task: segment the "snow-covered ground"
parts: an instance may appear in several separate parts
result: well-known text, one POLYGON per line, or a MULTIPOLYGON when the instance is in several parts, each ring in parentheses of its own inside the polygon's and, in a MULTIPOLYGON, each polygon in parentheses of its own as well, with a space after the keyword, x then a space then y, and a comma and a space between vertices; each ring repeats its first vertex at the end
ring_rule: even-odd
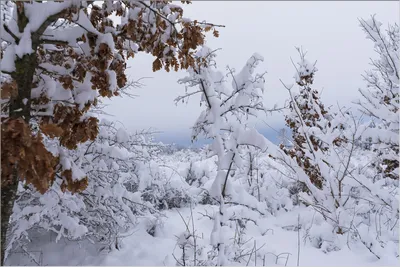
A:
MULTIPOLYGON (((171 211, 166 214, 168 218, 164 223, 162 227, 155 238, 142 231, 141 234, 131 236, 125 240, 125 247, 120 251, 116 251, 109 255, 98 263, 102 265, 165 265, 169 266, 177 264, 174 257, 179 258, 182 252, 176 246, 176 236, 180 234, 185 227, 179 212, 187 222, 191 216, 191 212, 189 208, 174 211, 171 211)), ((312 216, 311 212, 304 210, 300 210, 290 214, 286 214, 277 218, 270 216, 259 221, 258 226, 250 225, 247 230, 247 238, 252 239, 247 243, 250 248, 256 245, 257 249, 261 247, 258 253, 265 255, 265 265, 281 265, 294 266, 297 264, 298 248, 298 235, 297 231, 284 230, 282 226, 291 226, 296 225, 296 213, 304 214, 302 216, 312 216)), ((339 251, 333 251, 329 253, 324 253, 323 250, 312 247, 309 242, 304 243, 305 232, 300 232, 300 265, 305 266, 383 266, 391 265, 399 266, 399 259, 389 257, 378 261, 363 247, 344 248, 339 251)), ((197 234, 201 237, 200 244, 209 244, 210 229, 212 229, 212 224, 211 220, 201 215, 206 209, 210 214, 214 209, 212 207, 199 205, 193 212, 197 234)), ((257 265, 263 265, 263 258, 259 258, 257 265)), ((346 242, 346 236, 342 240, 346 242)))
MULTIPOLYGON (((230 241, 227 251, 230 256, 237 259, 236 265, 263 266, 296 266, 299 261, 299 266, 399 266, 400 261, 395 255, 398 250, 398 244, 392 243, 385 247, 386 255, 379 260, 373 255, 359 242, 352 242, 349 233, 342 235, 332 234, 330 227, 312 207, 290 205, 285 187, 280 189, 273 184, 271 178, 262 192, 272 198, 266 208, 259 204, 255 207, 266 213, 262 215, 248 209, 235 206, 229 211, 230 221, 229 232, 224 234, 230 241), (240 233, 239 221, 234 219, 250 218, 240 233)), ((7 263, 13 265, 119 265, 141 266, 146 265, 166 266, 177 265, 177 261, 182 263, 182 247, 178 246, 183 243, 190 233, 195 233, 196 238, 197 262, 206 261, 212 248, 210 238, 214 223, 212 218, 218 211, 217 205, 204 204, 195 201, 180 208, 163 209, 157 216, 150 218, 140 218, 134 230, 118 240, 118 249, 106 250, 99 244, 94 245, 86 240, 78 241, 70 241, 63 238, 56 243, 56 234, 52 232, 35 232, 31 237, 32 241, 27 248, 33 260, 20 250, 16 249, 10 254, 7 263)), ((215 157, 207 157, 206 149, 198 152, 183 150, 170 155, 163 155, 157 163, 161 172, 172 187, 182 189, 194 198, 202 191, 198 188, 207 188, 216 172, 215 157), (203 186, 189 185, 187 179, 191 162, 191 172, 203 186)), ((275 170, 268 169, 264 177, 279 179, 275 170)), ((193 248, 185 250, 187 258, 193 259, 193 248)), ((239 179, 234 186, 247 188, 239 179)), ((263 157, 261 161, 265 164, 270 163, 267 157, 263 157)), ((356 159, 362 161, 368 160, 360 154, 356 159)), ((252 201, 247 202, 251 207, 252 201)))
MULTIPOLYGON (((42 253, 41 265, 110 265, 115 266, 119 265, 142 266, 152 265, 161 266, 171 266, 176 264, 174 257, 179 258, 182 253, 177 244, 177 236, 183 233, 185 226, 181 216, 188 222, 191 217, 190 207, 166 211, 162 224, 157 230, 155 236, 150 235, 144 230, 138 230, 130 236, 123 239, 121 250, 115 250, 107 254, 99 252, 97 247, 87 242, 73 242, 62 239, 58 243, 54 243, 55 235, 48 234, 41 237, 41 244, 36 241, 32 246, 30 251, 35 251, 34 255, 38 256, 42 253)), ((400 260, 389 256, 377 261, 363 246, 353 246, 349 249, 346 245, 347 236, 343 236, 342 241, 344 245, 340 251, 332 251, 328 253, 314 247, 308 242, 304 242, 307 231, 300 231, 300 246, 298 242, 298 232, 294 230, 285 230, 285 227, 297 225, 297 214, 300 214, 301 218, 313 216, 312 211, 303 209, 276 217, 270 216, 259 221, 258 226, 249 225, 247 231, 247 238, 252 239, 247 243, 250 248, 256 245, 257 249, 261 248, 257 253, 265 255, 265 262, 263 257, 258 259, 257 265, 277 266, 296 266, 298 255, 300 266, 399 266, 400 260)), ((200 205, 192 210, 196 232, 199 244, 207 246, 213 223, 210 219, 200 214, 211 213, 216 209, 208 205, 200 205)), ((22 253, 11 254, 8 264, 13 265, 36 265, 27 256, 22 253)))

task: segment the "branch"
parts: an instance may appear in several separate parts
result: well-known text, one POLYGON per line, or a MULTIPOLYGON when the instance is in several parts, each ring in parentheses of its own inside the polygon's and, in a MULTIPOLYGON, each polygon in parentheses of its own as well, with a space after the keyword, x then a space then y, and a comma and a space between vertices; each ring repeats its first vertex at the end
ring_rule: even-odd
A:
POLYGON ((3 27, 7 33, 11 35, 13 37, 17 44, 19 44, 20 39, 10 30, 6 24, 3 24, 3 27))
POLYGON ((63 45, 68 45, 68 42, 66 41, 58 40, 44 39, 40 39, 40 43, 45 44, 63 45))
POLYGON ((197 22, 198 24, 205 25, 213 27, 225 27, 225 25, 213 24, 214 23, 201 22, 197 22))
POLYGON ((179 96, 173 100, 175 101, 173 102, 176 102, 176 104, 181 101, 187 98, 189 98, 189 97, 198 93, 200 93, 203 91, 194 91, 196 92, 186 93, 187 94, 183 96, 179 96))
POLYGON ((247 208, 257 212, 261 215, 265 216, 265 213, 262 212, 257 209, 258 208, 250 207, 249 205, 236 202, 228 201, 224 203, 227 204, 231 204, 236 205, 243 206, 247 208))
MULTIPOLYGON (((200 78, 201 89, 203 92, 207 102, 209 108, 210 110, 212 106, 211 105, 211 101, 210 103, 209 97, 205 88, 205 86, 203 81, 204 80, 200 78)), ((200 73, 196 70, 194 68, 194 72, 199 75, 200 73)))
POLYGON ((10 72, 2 70, 1 71, 2 73, 7 74, 11 76, 16 72, 10 72))
POLYGON ((60 12, 50 16, 46 19, 38 29, 36 32, 32 33, 32 45, 36 44, 37 46, 40 42, 40 38, 48 27, 49 26, 63 16, 61 15, 69 8, 66 8, 60 11, 60 12))

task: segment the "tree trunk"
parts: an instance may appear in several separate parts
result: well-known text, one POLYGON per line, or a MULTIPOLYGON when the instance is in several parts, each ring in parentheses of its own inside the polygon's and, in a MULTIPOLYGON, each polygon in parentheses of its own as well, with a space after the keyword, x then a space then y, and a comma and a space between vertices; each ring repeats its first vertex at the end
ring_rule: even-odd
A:
MULTIPOLYGON (((11 118, 22 118, 27 123, 29 123, 30 117, 31 90, 36 64, 36 52, 22 57, 21 59, 17 59, 15 63, 16 67, 15 77, 12 77, 17 81, 18 93, 10 99, 9 116, 11 118)), ((19 179, 18 174, 17 166, 15 166, 11 181, 4 186, 1 187, 1 261, 2 265, 4 265, 6 246, 6 236, 8 229, 10 217, 11 217, 14 203, 17 193, 19 179)), ((7 156, 6 154, 1 156, 7 156)))
POLYGON ((16 168, 13 174, 12 181, 5 186, 1 188, 1 260, 2 266, 4 265, 5 255, 7 243, 6 244, 7 238, 7 233, 9 224, 9 220, 11 216, 18 186, 18 178, 16 168))
MULTIPOLYGON (((35 69, 37 64, 36 52, 28 55, 24 55, 21 59, 17 59, 15 63, 16 67, 16 70, 13 78, 16 79, 18 91, 16 95, 11 97, 9 111, 9 117, 13 119, 22 118, 27 123, 29 123, 31 115, 30 116, 31 106, 31 91, 35 69)), ((6 247, 6 236, 8 229, 10 217, 11 217, 14 203, 17 193, 19 179, 17 166, 14 166, 14 171, 9 183, 1 187, 1 263, 4 265, 6 247)), ((7 156, 6 154, 1 156, 7 156)))
MULTIPOLYGON (((34 75, 38 64, 36 51, 40 43, 40 38, 49 25, 58 19, 65 10, 63 10, 58 13, 50 16, 44 21, 37 31, 31 34, 32 46, 33 53, 24 55, 22 58, 17 58, 15 62, 15 71, 11 75, 17 84, 17 94, 10 97, 9 116, 12 119, 22 118, 27 123, 29 123, 31 116, 31 92, 34 80, 34 75)), ((12 176, 10 182, 6 185, 1 187, 1 264, 4 265, 6 246, 6 234, 8 230, 9 223, 17 193, 19 178, 17 166, 14 166, 14 171, 12 176)), ((18 27, 20 32, 24 32, 25 28, 29 22, 29 21, 25 14, 25 4, 21 2, 16 2, 17 20, 18 27)), ((14 41, 18 44, 20 40, 18 38, 14 41)), ((2 157, 6 157, 8 155, 2 155, 2 157)))

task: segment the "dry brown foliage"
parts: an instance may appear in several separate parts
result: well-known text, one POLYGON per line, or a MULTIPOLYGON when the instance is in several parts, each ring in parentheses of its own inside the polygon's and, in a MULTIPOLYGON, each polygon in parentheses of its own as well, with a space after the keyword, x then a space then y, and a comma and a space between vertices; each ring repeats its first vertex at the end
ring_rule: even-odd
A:
MULTIPOLYGON (((84 115, 88 110, 97 104, 96 98, 83 104, 72 101, 52 99, 44 88, 40 87, 44 74, 75 95, 77 86, 85 83, 89 77, 92 90, 96 90, 101 97, 111 97, 119 95, 119 90, 127 85, 126 68, 126 59, 133 58, 136 52, 149 53, 155 57, 152 67, 153 71, 186 69, 194 63, 194 50, 205 42, 205 32, 212 31, 214 36, 218 38, 218 32, 213 24, 184 20, 182 7, 171 5, 167 14, 164 7, 173 1, 105 1, 99 4, 90 2, 87 7, 73 5, 46 19, 43 25, 47 25, 44 29, 40 28, 32 34, 32 46, 35 58, 30 61, 24 57, 16 65, 16 72, 8 73, 11 78, 2 81, 2 99, 10 101, 2 103, 2 114, 10 112, 10 118, 4 120, 2 127, 2 187, 16 170, 19 177, 34 185, 42 194, 54 180, 56 174, 63 178, 62 189, 74 192, 83 190, 88 180, 74 181, 72 170, 61 169, 58 158, 47 151, 43 143, 42 135, 59 140, 59 145, 69 149, 76 149, 78 144, 95 139, 98 133, 98 119, 84 115), (76 15, 80 12, 86 13, 92 25, 100 34, 84 28, 84 33, 77 37, 77 46, 61 40, 47 40, 48 36, 43 35, 45 28, 54 28, 55 22, 76 23, 76 15), (109 15, 124 16, 130 7, 138 11, 135 19, 129 18, 125 25, 116 25, 109 15), (30 109, 22 115, 11 115, 9 103, 20 103, 25 100, 30 109), (110 47, 108 42, 97 43, 99 35, 111 32, 115 47, 110 47), (32 98, 19 96, 18 91, 25 90, 33 90, 38 88, 42 91, 32 98), (117 88, 110 88, 110 71, 115 71, 117 88), (39 127, 39 132, 34 134, 29 124, 32 118, 39 127), (21 77, 32 80, 23 88, 19 88, 21 77), (34 68, 33 76, 27 78, 25 71, 28 68, 34 68), (177 18, 172 21, 168 19, 172 13, 177 18), (137 51, 133 50, 132 42, 136 45, 137 51), (154 21, 149 20, 150 15, 154 16, 154 21), (57 68, 46 68, 46 66, 56 66, 57 68), (79 49, 85 46, 88 50, 79 49), (29 118, 29 112, 33 117, 29 118)), ((18 28, 22 33, 28 22, 24 9, 32 3, 28 2, 16 2, 18 28)), ((191 1, 182 1, 183 4, 191 1)))
MULTIPOLYGON (((295 100, 300 113, 301 121, 298 116, 285 116, 286 125, 292 130, 293 141, 294 145, 293 148, 288 149, 281 144, 280 147, 286 154, 295 159, 297 164, 302 168, 315 186, 321 189, 323 185, 324 178, 321 174, 320 169, 306 153, 307 150, 327 152, 329 148, 329 144, 324 143, 318 138, 312 134, 308 134, 309 140, 299 128, 301 127, 302 123, 309 127, 316 127, 323 131, 325 127, 332 127, 328 117, 329 115, 323 104, 321 103, 318 91, 311 89, 311 85, 313 84, 314 74, 313 72, 309 75, 302 76, 297 83, 301 88, 299 95, 295 97, 295 100), (327 122, 327 126, 323 124, 327 122)), ((347 142, 346 138, 340 136, 334 139, 333 144, 337 146, 341 145, 342 142, 347 142)), ((292 100, 289 107, 292 112, 295 112, 295 104, 292 100)), ((343 127, 341 124, 339 127, 343 127)), ((325 163, 329 165, 326 161, 325 163)))
POLYGON ((2 122, 1 131, 1 144, 2 156, 1 161, 2 175, 2 187, 7 185, 11 180, 13 176, 13 172, 17 172, 20 178, 28 183, 33 184, 42 194, 49 188, 55 177, 55 169, 58 163, 58 158, 53 156, 45 147, 42 141, 41 133, 33 134, 28 124, 20 118, 17 119, 7 119, 2 122))

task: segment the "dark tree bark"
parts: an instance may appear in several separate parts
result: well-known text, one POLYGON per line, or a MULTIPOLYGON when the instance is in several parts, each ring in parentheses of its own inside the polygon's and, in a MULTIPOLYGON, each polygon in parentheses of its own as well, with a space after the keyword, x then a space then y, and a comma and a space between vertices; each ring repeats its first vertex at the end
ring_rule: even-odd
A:
POLYGON ((7 184, 6 186, 2 186, 1 193, 1 259, 2 267, 4 264, 6 247, 7 243, 6 244, 7 238, 7 232, 9 224, 9 220, 12 214, 12 211, 16 195, 18 184, 18 179, 17 172, 15 171, 12 178, 12 182, 7 184))
MULTIPOLYGON (((16 71, 13 75, 17 83, 18 93, 10 99, 9 114, 9 118, 22 118, 25 122, 29 123, 30 117, 30 108, 31 90, 36 64, 36 52, 29 55, 25 55, 22 59, 16 59, 16 71)), ((7 239, 6 239, 8 228, 10 218, 12 214, 13 207, 17 192, 19 178, 16 164, 12 177, 8 177, 9 181, 6 185, 1 187, 1 263, 4 264, 5 254, 7 243, 7 239)), ((8 144, 2 144, 3 146, 8 144)), ((7 156, 6 154, 1 156, 7 156)))
MULTIPOLYGON (((51 16, 41 25, 38 30, 31 35, 33 53, 25 55, 21 58, 17 58, 15 62, 15 70, 11 75, 17 84, 17 94, 10 97, 9 116, 10 118, 15 119, 22 118, 25 122, 29 123, 31 116, 31 91, 35 73, 37 67, 37 49, 40 44, 40 38, 48 26, 59 18, 64 11, 51 16)), ((9 223, 17 193, 18 185, 20 178, 18 174, 17 164, 11 177, 5 177, 9 179, 9 181, 5 186, 1 185, 1 264, 4 265, 5 255, 7 244, 7 235, 9 223)), ((22 2, 17 3, 17 20, 19 31, 23 32, 29 21, 24 12, 24 7, 22 2)), ((15 37, 16 43, 19 43, 19 39, 15 37)), ((2 155, 2 157, 6 157, 8 155, 2 155)))

